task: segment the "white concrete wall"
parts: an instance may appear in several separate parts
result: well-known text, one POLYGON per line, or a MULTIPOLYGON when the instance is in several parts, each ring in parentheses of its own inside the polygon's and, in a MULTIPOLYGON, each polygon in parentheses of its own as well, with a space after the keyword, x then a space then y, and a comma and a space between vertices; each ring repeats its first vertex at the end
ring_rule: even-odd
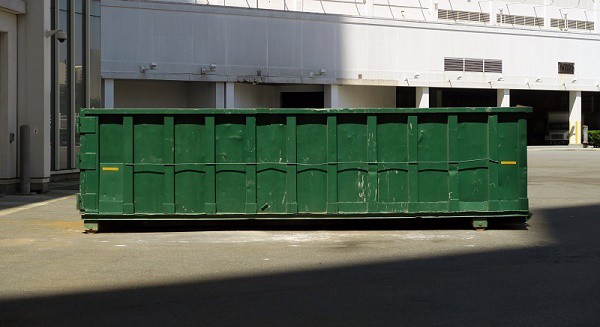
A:
POLYGON ((234 108, 262 108, 279 107, 280 105, 279 93, 276 86, 268 85, 258 85, 235 83, 235 99, 234 108))
POLYGON ((115 108, 185 108, 189 107, 188 92, 188 83, 184 82, 168 81, 137 81, 115 80, 114 87, 114 99, 115 108))
POLYGON ((325 106, 332 108, 396 108, 396 87, 376 86, 335 85, 325 87, 325 106))
POLYGON ((348 1, 328 0, 180 0, 150 0, 157 2, 163 2, 251 8, 331 14, 366 17, 373 17, 400 20, 437 21, 437 8, 442 9, 488 13, 492 16, 489 25, 496 25, 495 16, 501 8, 504 14, 539 17, 546 15, 553 18, 561 18, 566 13, 570 19, 583 20, 595 20, 595 4, 594 0, 553 0, 490 1, 486 0, 466 1, 441 0, 437 1, 429 0, 425 1, 413 0, 352 0, 348 1))
POLYGON ((600 35, 588 32, 576 33, 507 26, 486 26, 475 24, 358 18, 345 16, 305 14, 290 12, 132 1, 105 0, 102 9, 102 73, 105 78, 128 79, 151 79, 222 82, 254 81, 260 71, 260 83, 338 84, 475 88, 599 91, 597 85, 600 78, 600 67, 593 53, 600 53, 600 35), (443 70, 444 57, 503 59, 503 74, 479 73, 448 73, 443 70), (575 62, 575 76, 560 77, 557 72, 558 61, 575 62), (140 73, 139 66, 157 61, 158 68, 145 74, 140 73), (214 63, 217 67, 215 72, 200 74, 202 68, 214 63), (317 74, 322 68, 326 74, 317 74))
POLYGON ((5 186, 16 182, 17 174, 17 137, 18 133, 17 118, 17 86, 15 82, 17 78, 17 15, 0 11, 0 193, 5 186), (11 144, 9 138, 12 132, 15 138, 11 144))

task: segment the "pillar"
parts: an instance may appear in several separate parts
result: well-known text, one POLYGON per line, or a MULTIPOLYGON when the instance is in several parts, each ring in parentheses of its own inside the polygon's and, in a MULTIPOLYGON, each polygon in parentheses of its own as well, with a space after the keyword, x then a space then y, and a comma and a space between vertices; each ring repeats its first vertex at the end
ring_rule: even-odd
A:
POLYGON ((498 89, 497 92, 497 107, 510 107, 510 90, 508 89, 498 89))
POLYGON ((11 83, 17 83, 17 109, 18 125, 29 125, 31 132, 30 136, 31 176, 31 191, 46 192, 49 187, 51 164, 51 136, 50 111, 51 107, 50 98, 52 90, 51 77, 51 38, 46 37, 45 31, 51 28, 51 19, 50 0, 41 0, 39 1, 27 1, 27 11, 25 15, 19 15, 17 24, 18 34, 18 58, 17 62, 18 80, 11 83))
POLYGON ((582 107, 581 95, 581 91, 570 91, 569 94, 569 145, 577 145, 581 144, 581 129, 582 115, 581 111, 582 107))
POLYGON ((224 86, 224 107, 229 109, 234 108, 235 108, 235 83, 231 82, 226 82, 224 86))
POLYGON ((417 87, 416 90, 416 107, 419 108, 428 108, 430 107, 429 96, 429 88, 427 87, 417 87))
POLYGON ((324 90, 324 107, 327 108, 337 108, 340 106, 339 97, 339 86, 337 85, 325 85, 324 90))
POLYGON ((225 108, 225 83, 220 82, 216 82, 218 83, 215 83, 215 108, 225 108))
POLYGON ((114 108, 115 104, 114 91, 114 80, 112 79, 104 79, 103 92, 104 92, 103 96, 104 100, 104 108, 108 108, 110 109, 114 108))

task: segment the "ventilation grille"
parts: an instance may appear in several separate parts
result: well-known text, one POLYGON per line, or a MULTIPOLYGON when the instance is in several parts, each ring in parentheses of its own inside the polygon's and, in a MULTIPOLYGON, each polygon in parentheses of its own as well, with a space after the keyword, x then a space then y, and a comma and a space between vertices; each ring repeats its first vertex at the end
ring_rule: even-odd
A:
POLYGON ((490 73, 502 73, 503 69, 502 68, 502 60, 489 59, 485 59, 484 62, 484 71, 490 73))
POLYGON ((502 61, 494 59, 483 59, 461 58, 444 58, 444 71, 465 72, 475 72, 498 73, 502 73, 502 61))
POLYGON ((574 63, 564 62, 558 62, 558 73, 561 74, 574 74, 574 63))
POLYGON ((464 11, 449 10, 439 9, 438 12, 438 19, 458 21, 465 21, 485 23, 490 23, 490 15, 487 13, 464 11))
POLYGON ((519 25, 523 26, 527 26, 544 27, 544 20, 543 18, 528 16, 509 15, 501 14, 497 14, 497 23, 506 24, 519 25))
POLYGON ((574 29, 585 30, 594 30, 594 22, 588 21, 569 20, 552 18, 550 21, 550 26, 554 28, 558 28, 562 30, 574 29))
POLYGON ((444 58, 444 71, 452 71, 463 72, 464 70, 464 59, 462 58, 444 58))
POLYGON ((468 72, 483 72, 484 70, 484 64, 483 59, 465 59, 465 71, 468 72))

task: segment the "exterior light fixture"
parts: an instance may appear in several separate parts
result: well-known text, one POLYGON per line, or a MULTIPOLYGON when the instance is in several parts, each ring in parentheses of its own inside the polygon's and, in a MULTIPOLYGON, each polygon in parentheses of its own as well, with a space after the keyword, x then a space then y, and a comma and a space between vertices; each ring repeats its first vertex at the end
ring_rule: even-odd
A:
POLYGON ((541 77, 538 77, 536 80, 537 83, 541 83, 542 80, 541 77))
POLYGON ((414 78, 415 79, 419 79, 421 75, 420 73, 415 73, 414 78))
POLYGON ((153 62, 152 62, 147 66, 140 66, 140 71, 141 73, 145 73, 149 70, 155 70, 157 67, 158 66, 157 63, 153 62))
POLYGON ((61 29, 57 29, 53 30, 46 30, 45 35, 47 37, 55 36, 56 40, 57 40, 61 43, 65 42, 67 39, 67 34, 61 29))
POLYGON ((461 80, 463 76, 464 75, 459 75, 458 77, 457 75, 457 80, 461 80))
POLYGON ((500 77, 496 80, 499 81, 504 81, 504 78, 502 77, 500 77))
POLYGON ((203 75, 208 73, 211 72, 215 72, 217 67, 216 64, 210 64, 210 65, 206 67, 202 67, 200 73, 201 74, 203 75))
POLYGON ((577 79, 573 79, 572 82, 572 83, 576 83, 578 80, 577 79))

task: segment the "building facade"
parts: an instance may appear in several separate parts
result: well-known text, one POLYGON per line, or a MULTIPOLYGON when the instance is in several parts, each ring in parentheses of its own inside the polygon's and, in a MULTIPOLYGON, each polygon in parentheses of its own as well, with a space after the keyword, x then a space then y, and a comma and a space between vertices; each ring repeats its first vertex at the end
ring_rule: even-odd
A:
POLYGON ((546 144, 555 135, 573 145, 582 143, 582 125, 600 130, 600 66, 595 62, 600 50, 599 2, 590 0, 455 1, 445 0, 363 0, 357 1, 319 0, 216 0, 0 0, 0 193, 14 191, 18 180, 20 125, 30 125, 32 190, 45 191, 51 177, 77 172, 78 137, 75 126, 78 113, 81 107, 198 107, 221 108, 266 107, 395 107, 494 106, 529 105, 535 107, 527 124, 531 144, 546 144), (66 32, 66 39, 59 41, 57 30, 66 32))

